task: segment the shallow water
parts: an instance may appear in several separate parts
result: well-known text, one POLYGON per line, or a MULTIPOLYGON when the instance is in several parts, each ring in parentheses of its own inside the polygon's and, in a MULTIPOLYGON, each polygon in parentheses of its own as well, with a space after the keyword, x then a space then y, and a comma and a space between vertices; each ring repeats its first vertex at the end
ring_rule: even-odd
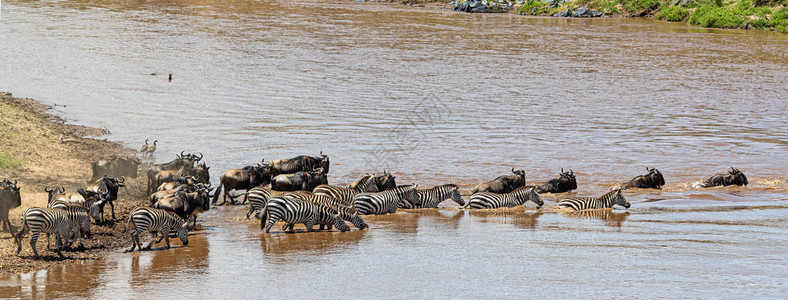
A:
POLYGON ((222 297, 229 292, 245 296, 326 297, 361 296, 417 297, 554 295, 620 297, 709 297, 786 296, 788 268, 785 255, 788 199, 784 171, 788 165, 788 52, 788 36, 769 32, 701 29, 675 24, 631 19, 571 20, 500 15, 474 15, 378 4, 254 1, 193 2, 189 1, 56 1, 4 1, 0 15, 0 89, 58 105, 54 110, 74 122, 110 129, 110 138, 137 148, 145 138, 160 140, 156 161, 168 161, 180 150, 204 152, 215 181, 220 171, 268 159, 323 152, 332 156, 330 183, 342 185, 369 171, 392 170, 400 183, 417 182, 422 186, 453 182, 468 190, 476 183, 506 173, 512 166, 525 169, 530 183, 553 178, 562 167, 574 169, 582 196, 599 195, 615 184, 642 173, 645 166, 660 168, 668 183, 663 191, 625 191, 633 207, 627 212, 574 215, 517 210, 466 212, 454 210, 418 211, 368 218, 369 232, 261 235, 256 223, 232 219, 246 211, 240 207, 221 207, 206 214, 207 231, 193 235, 189 248, 115 255, 107 260, 0 279, 0 295, 125 297, 188 294, 222 297), (732 165, 747 173, 750 186, 695 190, 690 185, 732 165))

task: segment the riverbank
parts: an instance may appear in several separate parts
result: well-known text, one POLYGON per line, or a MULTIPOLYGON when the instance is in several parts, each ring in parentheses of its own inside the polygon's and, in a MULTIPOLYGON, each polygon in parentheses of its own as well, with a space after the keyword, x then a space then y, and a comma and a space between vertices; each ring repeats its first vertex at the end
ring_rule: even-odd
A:
MULTIPOLYGON (((636 17, 647 17, 672 22, 682 22, 698 26, 711 28, 742 29, 760 29, 788 33, 788 5, 785 0, 629 0, 577 0, 573 1, 559 0, 554 1, 536 0, 512 1, 513 6, 507 12, 520 15, 535 16, 571 16, 578 11, 583 12, 584 7, 589 10, 581 16, 588 17, 595 12, 601 13, 605 16, 636 17)), ((419 5, 439 5, 443 8, 454 8, 454 2, 448 3, 441 1, 434 1, 428 0, 419 2, 419 5)), ((509 1, 501 1, 491 0, 486 2, 487 6, 493 8, 501 6, 504 10, 509 1)), ((406 0, 402 4, 414 5, 414 1, 406 0)))
MULTIPOLYGON (((19 230, 21 214, 29 207, 46 207, 47 195, 44 191, 45 186, 58 186, 70 191, 86 186, 91 174, 91 162, 113 154, 133 154, 132 150, 126 149, 120 144, 94 138, 103 134, 101 129, 68 124, 62 119, 47 112, 51 108, 32 99, 16 98, 6 92, 0 92, 0 177, 18 181, 21 188, 22 205, 10 211, 9 218, 15 230, 19 230)), ((63 251, 64 257, 59 259, 55 251, 45 250, 46 238, 42 235, 37 244, 42 259, 33 259, 29 244, 30 234, 23 239, 21 256, 17 255, 14 240, 8 232, 0 232, 0 274, 19 273, 43 269, 56 265, 80 263, 101 258, 105 252, 128 246, 129 241, 127 235, 121 233, 125 218, 133 207, 145 204, 144 178, 140 177, 126 180, 127 188, 121 190, 115 208, 117 221, 99 225, 92 225, 92 238, 84 240, 85 249, 63 251)), ((104 211, 108 218, 110 206, 104 211)))

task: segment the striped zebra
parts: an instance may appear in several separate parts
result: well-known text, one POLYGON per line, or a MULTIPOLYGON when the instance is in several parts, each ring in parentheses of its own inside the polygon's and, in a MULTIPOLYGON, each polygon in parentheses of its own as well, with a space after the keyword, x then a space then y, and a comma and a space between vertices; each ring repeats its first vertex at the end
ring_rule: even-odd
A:
POLYGON ((417 185, 398 186, 393 189, 374 193, 362 193, 355 196, 353 200, 353 206, 360 215, 371 214, 380 214, 395 213, 403 202, 408 202, 403 206, 412 208, 414 204, 418 203, 419 197, 416 191, 417 185))
POLYGON ((27 232, 31 231, 31 237, 30 244, 36 258, 39 256, 36 248, 36 243, 41 233, 48 233, 55 234, 56 238, 57 250, 58 255, 62 257, 61 250, 68 241, 69 233, 80 224, 73 221, 79 218, 74 216, 75 212, 59 209, 31 207, 26 210, 21 216, 22 224, 22 229, 15 235, 15 242, 17 245, 17 254, 21 253, 22 245, 22 239, 27 232))
POLYGON ((437 208, 439 203, 449 198, 461 206, 466 205, 460 194, 458 187, 453 184, 447 184, 445 185, 436 186, 428 189, 417 189, 420 204, 415 206, 415 208, 437 208))
POLYGON ((465 207, 469 207, 472 209, 490 209, 504 207, 514 207, 520 205, 524 205, 529 200, 535 203, 541 207, 544 203, 533 187, 521 187, 511 192, 502 194, 489 192, 481 192, 473 194, 465 207))
MULTIPOLYGON (((249 219, 252 213, 259 212, 265 207, 267 202, 271 197, 278 196, 286 196, 293 197, 300 199, 314 195, 310 192, 306 191, 275 191, 265 187, 256 187, 247 191, 244 199, 244 203, 248 201, 250 206, 245 219, 249 219)), ((255 214, 255 218, 259 218, 259 214, 255 214)))
POLYGON ((94 201, 78 202, 60 199, 55 199, 47 204, 47 208, 56 208, 65 209, 68 207, 77 206, 85 208, 90 217, 92 217, 95 222, 99 222, 100 218, 101 208, 105 200, 94 201))
POLYGON ((321 195, 312 195, 301 200, 321 205, 326 206, 333 210, 342 220, 350 222, 357 228, 361 230, 369 227, 365 222, 353 208, 348 206, 343 205, 342 202, 334 198, 321 195))
MULTIPOLYGON (((68 201, 56 200, 47 204, 47 208, 51 208, 65 210, 70 212, 69 216, 74 226, 70 229, 69 234, 71 241, 66 247, 71 247, 74 242, 79 238, 80 244, 79 242, 80 247, 84 247, 82 239, 83 234, 88 239, 90 235, 90 218, 89 213, 99 214, 97 206, 93 206, 89 208, 83 205, 74 204, 68 201)), ((47 233, 47 248, 50 249, 50 233, 47 233)))
POLYGON ((367 174, 354 182, 347 186, 348 189, 352 189, 358 192, 379 192, 377 185, 375 176, 367 173, 367 174))
POLYGON ((331 197, 337 199, 347 206, 352 206, 353 200, 356 195, 363 193, 360 188, 354 189, 340 187, 336 186, 326 185, 321 185, 316 187, 313 191, 315 195, 321 195, 331 197))
POLYGON ((171 231, 175 231, 177 236, 181 241, 183 246, 188 246, 188 231, 187 227, 188 221, 184 222, 179 216, 172 212, 166 210, 153 208, 139 207, 130 212, 124 231, 128 229, 129 224, 133 222, 134 228, 131 233, 132 241, 132 248, 126 252, 133 252, 135 247, 141 250, 143 249, 139 239, 140 233, 146 231, 158 232, 161 236, 158 240, 149 244, 145 249, 150 249, 153 244, 161 242, 163 238, 166 243, 166 248, 170 248, 169 236, 171 231))
POLYGON ((590 209, 595 209, 610 208, 616 205, 620 205, 626 208, 630 208, 630 203, 625 199, 621 193, 621 189, 615 189, 597 198, 593 197, 581 197, 565 198, 559 201, 558 206, 560 208, 569 208, 575 211, 590 209))
POLYGON ((271 228, 276 222, 281 220, 286 223, 286 227, 291 227, 297 223, 303 223, 309 233, 312 231, 315 224, 332 225, 343 231, 349 230, 346 224, 335 214, 327 207, 312 203, 282 196, 277 196, 270 198, 262 214, 260 226, 265 233, 269 233, 271 228))

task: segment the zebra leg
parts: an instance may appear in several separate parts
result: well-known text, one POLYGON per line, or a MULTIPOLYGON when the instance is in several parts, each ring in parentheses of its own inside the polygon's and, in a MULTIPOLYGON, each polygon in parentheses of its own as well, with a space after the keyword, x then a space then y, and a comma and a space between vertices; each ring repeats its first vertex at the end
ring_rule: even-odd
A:
POLYGON ((307 232, 312 232, 313 230, 314 222, 313 220, 309 220, 304 223, 304 224, 306 228, 307 232))
POLYGON ((18 255, 21 251, 22 247, 22 239, 23 237, 29 229, 26 225, 26 222, 23 221, 22 227, 15 237, 14 237, 18 247, 17 248, 16 254, 18 255))
POLYGON ((39 256, 37 251, 36 248, 36 243, 38 238, 40 234, 40 232, 33 232, 31 235, 31 237, 30 244, 33 250, 35 258, 39 256))
MULTIPOLYGON (((325 224, 320 224, 319 228, 317 229, 320 230, 325 230, 325 224)), ((330 228, 329 229, 330 231, 330 228)))
POLYGON ((63 241, 59 233, 55 235, 56 241, 56 247, 57 245, 56 251, 58 255, 58 256, 63 257, 61 250, 64 245, 63 241))
POLYGON ((50 241, 50 233, 46 233, 47 241, 47 250, 51 250, 50 241))
POLYGON ((166 248, 169 249, 170 249, 171 245, 170 247, 169 236, 169 234, 163 234, 164 237, 165 235, 166 248))
POLYGON ((254 207, 250 205, 250 207, 247 213, 246 214, 246 218, 247 220, 251 218, 250 217, 252 213, 253 211, 254 213, 254 207))
POLYGON ((135 227, 134 231, 131 232, 132 242, 132 246, 130 250, 127 251, 129 252, 133 252, 135 248, 139 248, 141 251, 141 246, 139 246, 139 233, 135 227))

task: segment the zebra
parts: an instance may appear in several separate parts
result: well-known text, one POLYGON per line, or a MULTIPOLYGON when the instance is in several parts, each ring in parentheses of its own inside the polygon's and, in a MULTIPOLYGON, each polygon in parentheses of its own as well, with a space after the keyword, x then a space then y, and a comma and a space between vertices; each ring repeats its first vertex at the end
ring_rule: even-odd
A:
POLYGON ((354 209, 351 207, 343 205, 342 202, 334 198, 321 195, 312 195, 301 200, 321 205, 326 206, 334 211, 342 220, 350 222, 357 228, 361 230, 369 227, 354 209))
POLYGON ((356 181, 347 186, 348 189, 352 189, 358 192, 378 192, 379 190, 377 186, 376 179, 374 175, 368 173, 356 181))
POLYGON ((504 207, 514 207, 520 205, 524 205, 529 200, 541 207, 544 203, 533 187, 521 187, 511 192, 502 194, 489 192, 481 192, 473 194, 464 208, 469 207, 472 209, 490 209, 504 207))
POLYGON ((47 208, 56 208, 65 209, 69 207, 76 206, 84 207, 89 215, 94 221, 98 223, 100 219, 101 208, 105 200, 94 201, 78 202, 68 200, 60 199, 55 199, 47 204, 47 208))
MULTIPOLYGON (((51 208, 65 210, 70 212, 69 218, 71 218, 73 227, 69 230, 69 237, 72 238, 71 242, 66 246, 70 248, 75 241, 79 238, 80 244, 79 242, 80 247, 84 247, 82 239, 83 234, 88 239, 90 235, 90 218, 89 213, 98 215, 99 211, 97 206, 93 206, 89 208, 83 205, 76 204, 66 201, 60 200, 56 200, 47 204, 47 208, 51 208)), ((47 248, 50 249, 50 233, 46 233, 47 237, 47 248)))
POLYGON ((427 189, 417 189, 420 204, 415 206, 415 208, 437 208, 439 203, 446 199, 451 198, 455 202, 461 206, 466 205, 460 194, 458 187, 453 184, 447 184, 445 185, 437 186, 427 189))
MULTIPOLYGON (((303 191, 276 191, 263 187, 256 187, 247 191, 244 199, 244 203, 248 201, 250 205, 246 215, 246 219, 249 219, 252 213, 261 211, 265 207, 268 200, 273 196, 288 196, 300 199, 313 195, 311 192, 303 191)), ((259 214, 255 214, 255 217, 258 218, 259 214)))
POLYGON ((597 198, 591 197, 582 197, 564 198, 558 202, 558 208, 568 208, 576 211, 590 209, 595 209, 610 208, 617 204, 629 209, 630 203, 625 199, 621 193, 621 189, 615 189, 597 198))
POLYGON ((417 185, 413 184, 414 185, 398 186, 393 189, 374 193, 362 193, 355 196, 353 200, 353 205, 357 212, 362 215, 369 214, 378 214, 395 213, 403 202, 407 202, 406 207, 412 208, 414 204, 418 203, 419 197, 416 191, 417 185))
MULTIPOLYGON (((313 204, 316 206, 317 216, 315 220, 315 225, 320 225, 318 230, 325 230, 323 229, 331 230, 334 225, 339 230, 343 232, 351 230, 350 229, 340 216, 337 210, 329 206, 318 203, 297 199, 293 200, 308 202, 313 204)), ((288 223, 283 226, 281 230, 292 232, 294 227, 295 223, 288 223)))
POLYGON ((172 212, 166 210, 153 208, 139 207, 130 212, 126 225, 124 228, 124 233, 128 228, 129 224, 133 222, 134 228, 131 233, 132 241, 132 247, 127 252, 133 252, 135 247, 141 250, 143 249, 139 239, 140 233, 144 231, 152 231, 157 232, 162 235, 158 240, 149 244, 145 249, 150 249, 154 243, 159 243, 164 238, 168 250, 170 247, 169 236, 171 231, 175 231, 177 236, 181 241, 183 246, 188 246, 188 231, 187 227, 188 221, 184 222, 179 216, 172 212))
POLYGON ((22 229, 18 232, 14 238, 17 245, 17 255, 21 252, 22 246, 22 239, 29 230, 31 233, 31 237, 30 244, 35 257, 39 257, 36 247, 36 243, 41 233, 50 233, 55 234, 57 247, 56 250, 58 255, 62 257, 61 251, 63 247, 68 240, 68 234, 75 225, 74 219, 77 219, 72 211, 50 208, 30 207, 21 215, 22 225, 22 229))
MULTIPOLYGON (((328 185, 321 185, 316 187, 312 192, 317 195, 322 195, 330 197, 337 199, 347 206, 352 206, 353 200, 355 196, 361 193, 364 193, 365 188, 361 187, 362 185, 357 186, 355 189, 328 185)), ((374 183, 374 179, 367 181, 374 183)))
POLYGON ((346 224, 337 215, 332 213, 327 207, 312 203, 282 196, 277 196, 270 198, 262 214, 260 226, 267 234, 276 221, 282 220, 286 222, 286 226, 292 229, 292 225, 303 222, 308 232, 313 231, 314 224, 332 225, 343 231, 349 230, 346 224))

